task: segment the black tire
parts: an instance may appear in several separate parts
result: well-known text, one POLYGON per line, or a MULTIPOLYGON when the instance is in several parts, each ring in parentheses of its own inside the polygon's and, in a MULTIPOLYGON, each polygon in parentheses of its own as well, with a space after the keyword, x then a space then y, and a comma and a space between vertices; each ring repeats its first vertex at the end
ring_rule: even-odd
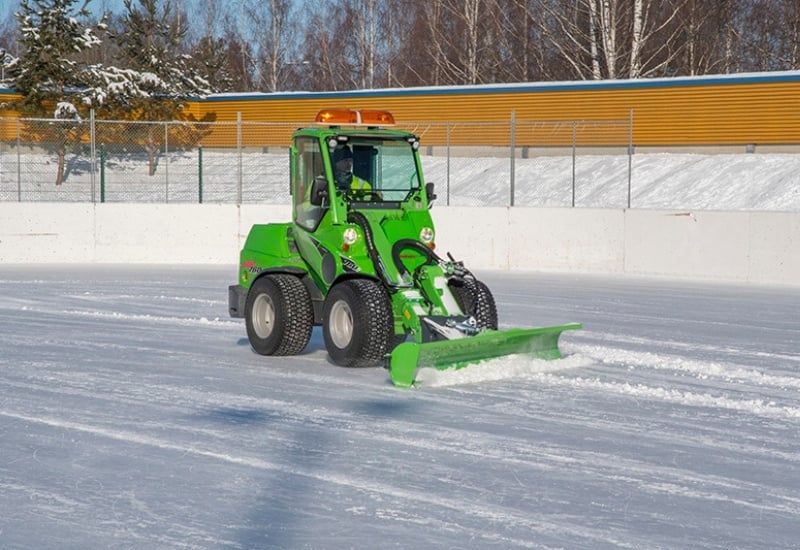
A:
POLYGON ((245 318, 248 337, 253 350, 262 355, 277 355, 282 356, 299 354, 304 350, 310 340, 314 321, 313 305, 308 291, 300 279, 296 276, 285 274, 268 274, 255 281, 248 292, 245 308, 245 318))
POLYGON ((325 301, 323 313, 323 334, 326 348, 333 362, 343 367, 368 367, 382 364, 389 349, 393 334, 394 323, 389 297, 383 286, 376 281, 365 279, 352 279, 335 285, 330 291, 325 301))
POLYGON ((456 301, 466 315, 472 315, 475 319, 479 329, 498 330, 498 315, 495 300, 488 286, 476 279, 470 278, 451 279, 448 283, 456 301))

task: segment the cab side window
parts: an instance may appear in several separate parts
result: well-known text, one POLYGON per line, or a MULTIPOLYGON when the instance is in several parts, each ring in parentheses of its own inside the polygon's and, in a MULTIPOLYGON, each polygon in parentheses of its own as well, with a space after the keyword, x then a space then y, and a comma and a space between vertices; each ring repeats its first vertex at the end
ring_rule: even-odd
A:
POLYGON ((324 164, 318 140, 311 138, 298 138, 295 143, 296 151, 296 166, 294 171, 295 179, 292 183, 292 192, 294 197, 295 207, 294 215, 296 223, 308 229, 316 229, 327 207, 312 205, 310 201, 310 190, 315 177, 324 176, 324 164))

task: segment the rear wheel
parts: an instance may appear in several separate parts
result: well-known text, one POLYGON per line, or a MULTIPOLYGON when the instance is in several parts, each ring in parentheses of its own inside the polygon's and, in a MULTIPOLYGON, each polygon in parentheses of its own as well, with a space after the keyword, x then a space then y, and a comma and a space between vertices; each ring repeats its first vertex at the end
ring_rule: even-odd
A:
POLYGON ((270 274, 262 277, 254 282, 248 293, 245 309, 245 316, 248 338, 253 349, 258 353, 264 355, 294 355, 303 351, 310 340, 314 321, 313 306, 307 289, 298 277, 286 274, 270 274))
POLYGON ((327 351, 334 363, 347 367, 367 367, 381 364, 389 350, 393 329, 393 319, 389 297, 383 286, 376 281, 365 279, 354 279, 337 284, 330 291, 324 304, 323 319, 323 335, 327 351))
POLYGON ((464 313, 474 317, 479 329, 498 330, 498 315, 495 301, 491 292, 487 285, 477 279, 469 278, 462 279, 451 279, 448 284, 457 302, 464 313))

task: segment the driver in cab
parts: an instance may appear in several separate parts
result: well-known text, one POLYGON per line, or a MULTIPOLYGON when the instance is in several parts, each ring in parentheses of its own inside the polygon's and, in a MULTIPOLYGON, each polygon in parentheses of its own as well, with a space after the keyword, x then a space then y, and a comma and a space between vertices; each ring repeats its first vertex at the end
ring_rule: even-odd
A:
POLYGON ((369 192, 372 188, 369 182, 353 174, 353 154, 349 146, 345 145, 334 150, 332 158, 334 174, 334 178, 337 189, 347 192, 369 192))

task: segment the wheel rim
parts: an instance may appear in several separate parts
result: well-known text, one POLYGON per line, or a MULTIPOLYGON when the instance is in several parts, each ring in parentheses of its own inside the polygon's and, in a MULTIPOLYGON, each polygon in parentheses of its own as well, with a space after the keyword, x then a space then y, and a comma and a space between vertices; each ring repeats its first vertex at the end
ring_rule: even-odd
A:
POLYGON ((275 322, 275 309, 272 301, 266 294, 261 294, 255 300, 253 304, 252 315, 252 322, 253 328, 257 336, 263 339, 269 337, 273 330, 275 322))
POLYGON ((342 349, 348 346, 352 339, 353 333, 353 325, 352 312, 350 307, 344 300, 340 300, 335 303, 331 309, 329 320, 329 330, 331 339, 338 348, 342 349))

